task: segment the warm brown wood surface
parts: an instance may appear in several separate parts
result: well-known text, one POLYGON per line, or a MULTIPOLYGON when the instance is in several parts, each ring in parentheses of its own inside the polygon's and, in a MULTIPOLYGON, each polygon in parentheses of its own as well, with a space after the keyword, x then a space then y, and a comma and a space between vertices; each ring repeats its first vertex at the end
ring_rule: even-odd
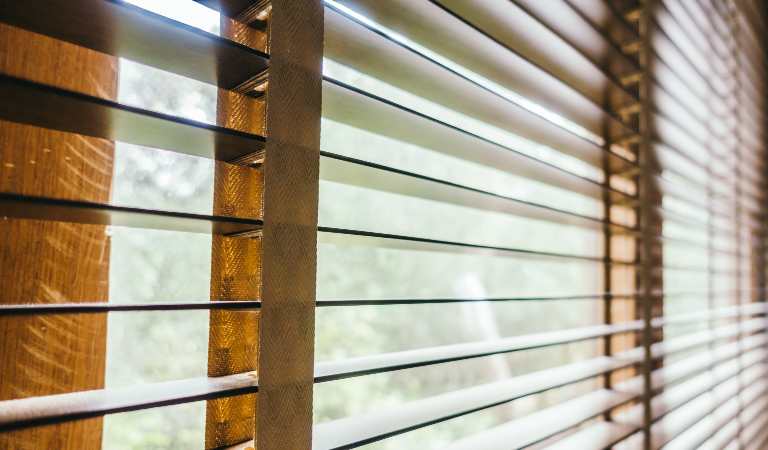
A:
MULTIPOLYGON (((55 303, 108 300, 109 241, 104 226, 99 226, 0 219, 0 303, 55 303)), ((0 317, 0 400, 99 388, 103 387, 106 344, 106 316, 102 314, 0 317)), ((0 122, 0 191, 102 202, 107 202, 110 197, 113 157, 113 142, 4 122, 0 122)), ((0 72, 107 98, 115 98, 117 85, 117 62, 114 58, 0 24, 0 72)), ((98 449, 101 445, 101 419, 88 420, 0 434, 0 449, 98 449)))
MULTIPOLYGON (((233 238, 214 235, 212 243, 211 300, 253 300, 261 298, 261 241, 257 238, 233 238)), ((211 311, 210 318, 208 376, 219 376, 256 370, 258 360, 259 311, 211 311)), ((235 165, 217 161, 215 168, 213 213, 241 217, 262 218, 263 175, 261 169, 235 165)), ((208 401, 206 409, 206 422, 205 447, 210 449, 232 446, 255 438, 257 393, 208 401)), ((217 105, 217 124, 224 126, 261 135, 265 134, 264 100, 254 98, 235 92, 219 89, 217 105)), ((266 46, 266 33, 250 27, 236 20, 222 16, 221 23, 222 35, 262 51, 266 46)))

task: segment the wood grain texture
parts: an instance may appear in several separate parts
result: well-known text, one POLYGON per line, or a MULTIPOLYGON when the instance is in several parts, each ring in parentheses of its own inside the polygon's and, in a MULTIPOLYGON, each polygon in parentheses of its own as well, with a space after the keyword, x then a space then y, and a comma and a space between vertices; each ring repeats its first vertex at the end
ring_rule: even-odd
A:
MULTIPOLYGON (((259 311, 225 311, 211 311, 210 317, 208 371, 208 376, 220 376, 256 370, 258 361, 259 311)), ((214 236, 212 243, 211 285, 210 294, 212 300, 253 300, 261 298, 261 240, 214 236)), ((261 169, 215 161, 213 214, 253 218, 263 218, 263 175, 261 169)), ((205 447, 209 449, 229 447, 255 438, 257 393, 208 401, 206 407, 205 447)), ((265 131, 265 101, 219 88, 217 103, 217 123, 222 126, 264 135, 265 131)), ((221 17, 222 35, 246 45, 263 50, 266 45, 266 34, 227 17, 221 17)))
MULTIPOLYGON (((55 303, 108 300, 109 241, 102 226, 4 219, 0 221, 0 303, 55 303)), ((62 393, 103 387, 106 344, 106 315, 89 315, 0 317, 0 400, 62 393)), ((114 145, 109 141, 0 121, 0 191, 102 202, 108 202, 110 195, 114 145)), ((117 79, 117 59, 8 26, 0 25, 0 72, 110 99, 116 97, 117 79)), ((101 445, 101 418, 0 434, 0 449, 98 449, 101 445)))
POLYGON ((265 221, 262 246, 262 306, 260 330, 259 372, 260 382, 257 439, 258 450, 311 449, 314 340, 314 308, 316 283, 317 222, 321 99, 321 70, 323 47, 323 7, 319 0, 294 1, 278 0, 272 3, 270 47, 271 53, 269 88, 267 94, 267 139, 265 171, 264 213, 265 221))

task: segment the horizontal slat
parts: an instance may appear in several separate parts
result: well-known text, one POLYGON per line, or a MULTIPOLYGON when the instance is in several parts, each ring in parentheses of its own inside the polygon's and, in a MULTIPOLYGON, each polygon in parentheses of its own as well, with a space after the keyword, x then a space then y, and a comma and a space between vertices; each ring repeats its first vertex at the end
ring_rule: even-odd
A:
POLYGON ((634 95, 624 89, 620 82, 596 60, 568 40, 559 23, 552 27, 526 8, 513 2, 468 2, 460 0, 437 0, 438 3, 485 32, 502 44, 512 49, 537 65, 570 84, 597 102, 602 102, 606 91, 611 90, 617 96, 614 104, 627 104, 637 99, 634 95))
MULTIPOLYGON (((721 205, 726 201, 719 202, 716 198, 708 198, 707 192, 700 192, 694 191, 694 186, 670 180, 662 175, 655 178, 663 196, 673 198, 678 201, 683 202, 698 209, 707 211, 713 215, 723 218, 733 219, 731 212, 721 205)), ((728 207, 734 206, 729 202, 728 207)))
MULTIPOLYGON (((210 379, 206 378, 171 382, 121 389, 110 389, 8 401, 0 403, 0 429, 11 429, 25 426, 62 421, 159 406, 253 392, 257 389, 253 374, 240 374, 235 376, 210 379)), ((609 362, 605 357, 557 369, 528 375, 494 385, 505 386, 509 392, 513 385, 518 387, 510 392, 516 392, 520 395, 529 395, 551 386, 555 387, 566 382, 575 382, 581 377, 626 365, 628 362, 617 356, 618 361, 609 362)), ((497 389, 479 389, 479 393, 486 393, 486 398, 497 397, 497 389)), ((635 351, 627 354, 635 361, 639 361, 641 352, 635 351)))
MULTIPOLYGON (((711 106, 712 100, 700 97, 698 93, 694 92, 690 86, 669 66, 665 60, 656 58, 655 63, 655 69, 653 75, 653 80, 657 88, 661 90, 678 103, 702 124, 708 124, 708 120, 715 120, 718 116, 717 112, 711 110, 711 106)), ((725 123, 717 123, 708 125, 722 133, 721 128, 724 128, 725 123)), ((656 107, 662 107, 661 102, 656 107)), ((666 113, 672 113, 667 108, 666 113)))
MULTIPOLYGON (((654 392, 660 392, 684 381, 693 375, 697 375, 717 365, 721 365, 735 358, 740 358, 742 354, 765 345, 768 340, 764 334, 757 334, 738 341, 714 347, 707 348, 681 360, 670 363, 652 372, 651 387, 654 392)), ((644 381, 642 376, 637 376, 616 384, 615 389, 620 391, 641 394, 644 388, 644 381)))
POLYGON ((338 449, 377 441, 398 434, 491 407, 533 394, 593 377, 614 369, 625 366, 626 362, 615 358, 601 357, 583 362, 531 373, 501 381, 477 386, 398 405, 392 408, 315 425, 313 435, 313 450, 338 449))
POLYGON ((753 384, 747 384, 742 391, 737 393, 735 397, 718 397, 718 392, 714 391, 709 394, 715 397, 715 401, 709 401, 710 406, 700 418, 698 422, 686 429, 664 447, 670 450, 701 449, 704 444, 721 429, 737 418, 738 414, 744 406, 756 401, 768 391, 768 382, 759 379, 753 384))
POLYGON ((724 326, 713 330, 706 330, 662 341, 652 347, 661 354, 669 354, 694 348, 715 341, 729 338, 743 334, 764 330, 768 323, 768 319, 762 318, 758 318, 741 322, 737 324, 724 326))
MULTIPOLYGON (((768 427, 765 422, 758 434, 754 435, 746 444, 743 448, 747 450, 764 450, 768 444, 768 427)), ((735 450, 739 450, 742 448, 737 445, 735 450)))
POLYGON ((710 319, 722 319, 747 315, 758 314, 768 312, 768 303, 760 302, 753 302, 708 310, 694 311, 676 315, 663 317, 663 321, 665 325, 679 324, 683 323, 694 322, 710 319))
MULTIPOLYGON (((398 405, 393 408, 318 424, 314 428, 314 450, 343 448, 377 441, 395 435, 508 402, 547 390, 574 383, 641 362, 644 354, 643 349, 638 347, 610 357, 600 357, 576 363, 531 373, 501 381, 472 387, 398 405)), ((731 337, 750 330, 765 329, 768 320, 756 319, 739 325, 722 327, 712 331, 696 333, 654 344, 651 349, 653 357, 657 358, 721 339, 731 337)))
MULTIPOLYGON (((719 145, 725 137, 717 134, 715 130, 708 126, 704 120, 701 120, 698 114, 706 114, 706 111, 700 111, 696 114, 692 113, 688 108, 687 104, 681 102, 677 97, 670 93, 660 86, 655 86, 650 89, 649 98, 654 107, 654 114, 662 117, 674 123, 687 132, 708 144, 703 147, 708 154, 719 154, 719 145)), ((735 155, 728 155, 720 160, 724 163, 732 163, 735 159, 735 155)))
POLYGON ((595 294, 579 295, 545 296, 505 297, 449 298, 398 298, 376 299, 336 299, 318 300, 315 306, 322 307, 359 306, 418 304, 448 303, 491 302, 517 302, 562 301, 602 300, 608 297, 615 299, 635 299, 640 294, 630 293, 625 294, 595 294))
POLYGON ((261 301, 247 300, 240 301, 216 301, 194 302, 167 302, 145 303, 95 303, 90 302, 76 303, 56 303, 0 304, 0 316, 17 315, 60 314, 73 314, 119 312, 193 310, 231 310, 258 309, 261 305, 261 301))
POLYGON ((14 194, 0 193, 0 216, 24 219, 66 222, 99 225, 109 225, 189 232, 220 234, 234 236, 238 235, 251 236, 259 232, 263 224, 262 220, 219 216, 214 216, 124 207, 87 202, 26 196, 14 194))
MULTIPOLYGON (((574 174, 510 147, 499 144, 456 126, 446 123, 330 78, 326 78, 323 83, 323 117, 422 147, 457 158, 479 164, 593 198, 601 198, 605 188, 599 182, 574 174)), ((613 189, 606 189, 613 201, 628 202, 629 196, 613 189)), ((332 147, 323 150, 333 152, 332 147)))
POLYGON ((167 150, 190 155, 226 161, 233 161, 258 152, 264 148, 265 139, 260 136, 130 106, 107 100, 5 75, 0 75, 0 118, 46 128, 167 150))
MULTIPOLYGON (((460 440, 447 447, 452 450, 499 450, 513 448, 522 448, 563 432, 591 418, 595 417, 631 400, 639 398, 643 391, 643 376, 637 376, 617 383, 612 390, 601 389, 542 410, 460 440)), ((742 351, 746 351, 768 342, 768 336, 761 334, 744 339, 743 345, 739 342, 726 344, 713 349, 714 358, 709 353, 699 354, 674 362, 654 371, 652 381, 654 389, 665 387, 687 376, 699 373, 714 364, 738 357, 742 351)), ((596 424, 591 426, 600 427, 596 424)))
MULTIPOLYGON (((260 301, 216 301, 210 302, 134 303, 87 303, 37 304, 16 304, 0 305, 0 315, 53 314, 71 314, 128 311, 147 311, 170 310, 247 309, 260 308, 260 301)), ((518 302, 603 300, 606 296, 596 295, 579 295, 573 296, 486 298, 470 298, 462 299, 456 298, 404 299, 379 299, 319 300, 315 303, 317 307, 363 306, 444 303, 485 302, 518 302)), ((611 298, 629 299, 634 297, 630 295, 616 295, 611 298)))
POLYGON ((721 153, 726 144, 711 142, 712 137, 708 135, 702 136, 694 134, 691 130, 691 126, 685 126, 692 121, 685 122, 685 117, 676 117, 658 112, 653 115, 652 124, 656 138, 679 154, 702 167, 711 167, 713 177, 720 178, 726 181, 733 181, 730 177, 737 168, 742 172, 746 178, 756 184, 762 183, 759 169, 749 165, 741 164, 737 154, 721 153), (715 146, 710 149, 710 144, 715 146))
MULTIPOLYGON (((614 13, 614 17, 604 17, 596 21, 585 18, 585 13, 596 14, 599 9, 606 9, 602 2, 593 0, 585 0, 577 2, 582 4, 577 8, 580 18, 592 27, 586 28, 576 19, 569 14, 562 14, 563 7, 548 12, 547 7, 538 5, 534 2, 523 0, 524 3, 537 7, 540 14, 551 15, 548 19, 559 23, 557 28, 572 29, 571 33, 576 33, 574 39, 586 39, 595 42, 594 51, 601 51, 601 56, 610 52, 612 58, 626 65, 625 71, 640 70, 635 62, 627 58, 616 48, 609 44, 602 46, 595 44, 600 40, 595 37, 601 35, 607 42, 611 40, 597 23, 609 23, 617 27, 625 23, 622 17, 616 13, 616 7, 606 8, 614 13), (580 26, 579 32, 574 31, 580 26)), ((655 33, 653 37, 662 38, 661 52, 654 46, 652 50, 655 57, 653 79, 654 83, 663 88, 668 93, 684 103, 689 102, 689 111, 704 113, 708 110, 706 104, 711 98, 702 91, 691 90, 691 86, 696 85, 677 79, 672 67, 676 67, 679 72, 679 61, 674 59, 669 60, 670 50, 675 51, 674 43, 661 33, 655 33), (687 91, 693 95, 681 95, 687 91)), ((715 102, 718 116, 727 118, 730 112, 725 110, 723 106, 715 102)), ((626 38, 616 42, 616 45, 625 41, 626 38)), ((707 119, 701 119, 706 123, 713 123, 707 119)), ((719 125, 718 121, 713 125, 719 125)))
MULTIPOLYGON (((64 421, 153 407, 255 392, 257 388, 254 375, 249 373, 217 378, 205 378, 177 381, 119 389, 109 389, 5 401, 0 404, 0 431, 33 425, 64 421)), ((496 389, 503 387, 514 396, 527 395, 611 370, 641 359, 640 348, 626 354, 627 359, 620 355, 612 359, 600 358, 552 370, 548 370, 489 385, 470 389, 468 397, 477 400, 498 398, 503 392, 496 389), (479 397, 475 394, 485 394, 479 397)), ((453 393, 442 396, 451 400, 453 393)), ((422 406, 428 407, 432 403, 428 402, 422 406)))
MULTIPOLYGON (((12 304, 0 305, 0 315, 51 314, 69 314, 132 311, 235 309, 253 309, 260 308, 261 304, 257 299, 236 301, 161 302, 147 303, 98 303, 94 302, 72 303, 42 303, 12 304)), ((316 307, 392 305, 443 303, 486 302, 537 302, 560 301, 582 301, 603 300, 607 297, 619 300, 628 300, 636 298, 640 294, 627 293, 623 294, 595 294, 587 295, 473 298, 354 299, 316 300, 316 307)), ((715 310, 661 318, 663 324, 668 325, 698 321, 709 318, 713 320, 760 313, 767 307, 765 303, 754 303, 741 306, 726 307, 715 310)), ((692 295, 682 291, 681 293, 665 293, 665 297, 673 297, 677 295, 692 295)), ((730 295, 735 293, 729 291, 719 293, 713 295, 730 295)))
MULTIPOLYGON (((335 361, 320 362, 316 364, 315 382, 323 382, 352 377, 437 364, 504 353, 533 349, 582 341, 610 335, 639 331, 644 327, 641 320, 611 325, 600 325, 509 337, 500 339, 465 343, 365 356, 335 361)), ((692 315, 684 315, 654 318, 651 325, 657 327, 688 322, 753 314, 766 311, 766 303, 758 303, 736 307, 723 308, 692 315)))
POLYGON ((712 190, 715 201, 729 205, 740 205, 757 216, 764 214, 759 207, 758 198, 753 194, 747 193, 736 198, 733 191, 724 180, 733 180, 735 176, 731 175, 724 177, 711 177, 707 175, 707 166, 699 161, 692 155, 688 155, 660 141, 655 141, 652 145, 661 164, 655 168, 656 176, 664 177, 666 172, 691 184, 691 188, 706 192, 708 188, 712 190))
POLYGON ((611 422, 598 422, 598 423, 580 430, 566 438, 544 448, 548 450, 576 450, 599 449, 609 448, 613 445, 624 440, 637 431, 637 427, 611 422))
MULTIPOLYGON (((242 301, 179 302, 133 303, 97 303, 93 302, 74 303, 12 304, 0 305, 0 315, 51 314, 70 314, 133 311, 188 310, 231 309, 252 309, 260 307, 260 300, 244 300, 242 301)), ((552 296, 473 298, 451 298, 353 299, 321 300, 316 301, 316 307, 372 306, 379 305, 400 305, 417 304, 483 302, 523 302, 576 301, 603 300, 608 296, 613 299, 627 300, 636 298, 636 294, 594 294, 592 295, 552 296)), ((704 314, 696 314, 694 318, 676 321, 672 322, 668 319, 664 319, 666 324, 691 322, 710 317, 704 314)), ((736 311, 729 312, 723 311, 722 314, 714 314, 710 318, 717 319, 732 317, 747 313, 736 311)), ((752 314, 760 312, 756 310, 752 314)))
MULTIPOLYGON (((469 25, 436 2, 416 2, 405 0, 392 0, 385 2, 370 0, 333 0, 326 3, 350 10, 355 14, 362 15, 379 26, 408 40, 408 46, 491 91, 537 114, 542 114, 545 118, 547 113, 561 117, 597 136, 602 135, 607 126, 615 136, 628 134, 631 130, 615 116, 602 108, 604 93, 596 94, 592 97, 567 83, 572 76, 550 72, 532 62, 511 47, 502 45, 480 29, 469 25)), ((505 11, 504 16, 520 16, 526 14, 510 5, 505 11)))
MULTIPOLYGON (((658 393, 656 420, 675 408, 674 403, 664 398, 665 392, 673 388, 679 390, 681 385, 689 382, 691 378, 702 380, 700 374, 709 370, 729 364, 736 367, 745 355, 752 359, 766 355, 765 348, 768 338, 764 333, 760 333, 742 338, 736 341, 705 349, 683 359, 668 363, 660 368, 653 371, 651 377, 651 388, 653 392, 658 393)), ((644 377, 640 375, 617 383, 614 387, 617 391, 641 395, 644 390, 644 377)), ((619 417, 636 425, 640 423, 641 410, 642 406, 636 406, 623 412, 619 417)))
MULTIPOLYGON (((523 249, 519 248, 503 247, 433 239, 368 231, 320 226, 318 238, 319 243, 334 245, 348 245, 387 248, 414 251, 425 251, 476 254, 500 256, 514 256, 518 255, 533 258, 548 258, 610 264, 618 266, 636 266, 635 262, 616 260, 606 260, 600 257, 523 249)), ((705 243, 661 236, 653 236, 661 241, 705 249, 710 249, 705 243)), ((712 248, 712 252, 736 255, 731 250, 712 248)))
POLYGON ((0 18, 3 22, 104 53, 129 59, 137 62, 228 89, 233 89, 268 68, 268 56, 261 52, 118 0, 48 0, 44 2, 28 1, 2 0, 0 18))
POLYGON ((736 409, 736 414, 730 417, 723 423, 719 423, 713 436, 699 447, 699 450, 719 450, 724 448, 730 443, 740 434, 744 442, 748 442, 749 438, 754 434, 750 432, 750 428, 756 425, 761 428, 762 422, 760 415, 768 411, 768 396, 762 395, 749 404, 743 410, 736 409))
POLYGON ((696 240, 665 236, 661 236, 659 239, 662 243, 685 247, 696 248, 705 251, 710 251, 713 253, 721 255, 727 255, 735 257, 741 256, 745 256, 743 252, 740 256, 732 247, 724 248, 715 247, 710 244, 696 240))
MULTIPOLYGON (((653 44, 659 56, 664 59, 669 66, 674 67, 677 72, 689 82, 700 97, 706 98, 708 91, 714 94, 723 94, 723 87, 715 81, 714 85, 710 79, 706 77, 703 69, 696 65, 689 52, 684 51, 680 46, 680 41, 669 34, 674 31, 670 28, 670 23, 664 23, 656 14, 654 22, 653 44)), ((754 122, 753 126, 756 131, 761 129, 759 122, 754 122)), ((720 107, 719 114, 728 115, 728 111, 720 107)), ((744 116, 745 121, 752 122, 752 117, 744 116)), ((748 97, 746 102, 753 104, 754 100, 748 97)), ((659 11, 666 12, 661 9, 659 11)))
MULTIPOLYGON (((472 117, 487 124, 557 150, 595 166, 601 166, 604 152, 600 144, 578 135, 491 92, 438 64, 400 42, 389 39, 377 31, 373 31, 331 9, 326 8, 325 21, 325 57, 348 66, 412 93, 417 96, 440 104, 450 109, 472 117)), ((614 154, 610 154, 611 164, 619 169, 633 164, 614 154)))
POLYGON ((652 124, 655 134, 659 140, 668 146, 674 148, 680 153, 685 155, 689 158, 704 166, 710 162, 711 157, 702 149, 706 148, 706 144, 696 139, 698 138, 690 133, 675 122, 660 114, 657 114, 652 117, 652 124))
MULTIPOLYGON (((672 387, 666 386, 664 390, 652 398, 652 421, 661 425, 668 415, 717 386, 730 380, 742 370, 742 364, 746 367, 756 367, 764 362, 768 353, 763 345, 755 349, 750 350, 727 362, 717 361, 715 365, 699 372, 693 377, 672 387)), ((638 426, 642 426, 643 408, 642 404, 638 404, 617 415, 616 419, 621 422, 638 426)))
POLYGON ((600 389, 582 396, 536 412, 502 425, 452 443, 443 449, 448 450, 500 450, 517 449, 533 445, 572 427, 636 398, 636 396, 606 389, 600 389))
MULTIPOLYGON (((729 39, 734 38, 734 34, 730 29, 717 31, 717 27, 711 28, 712 22, 710 22, 706 30, 701 30, 704 40, 691 41, 693 27, 683 27, 681 22, 682 14, 673 14, 669 2, 661 2, 661 8, 657 8, 655 19, 664 29, 671 39, 688 59, 689 63, 703 74, 720 76, 710 76, 710 86, 721 95, 728 95, 726 87, 719 80, 724 76, 728 79, 733 74, 723 73, 725 67, 720 68, 717 64, 706 65, 707 60, 704 55, 713 48, 719 49, 720 54, 716 56, 722 61, 734 56, 727 43, 729 39), (694 58, 695 54, 699 58, 694 58)), ((708 20, 718 18, 716 13, 710 10, 700 16, 708 20)), ((752 62, 749 58, 747 65, 740 69, 752 71, 752 62)), ((736 51, 743 51, 744 41, 741 41, 736 51)), ((748 77, 748 87, 754 86, 752 80, 748 77)), ((703 25, 700 21, 697 25, 703 25)), ((747 101, 752 102, 752 98, 747 101)))
POLYGON ((743 447, 737 446, 738 449, 757 450, 764 450, 765 447, 761 445, 766 438, 768 438, 768 410, 760 411, 757 416, 753 418, 753 421, 749 422, 742 431, 742 439, 745 445, 743 447))
POLYGON ((693 399, 682 408, 671 413, 652 427, 652 432, 654 448, 659 448, 666 445, 672 439, 696 423, 707 414, 712 412, 711 398, 704 393, 709 393, 710 389, 720 398, 733 396, 738 394, 741 383, 748 385, 768 375, 765 364, 761 364, 746 369, 743 378, 737 377, 719 380, 693 399))
MULTIPOLYGON (((659 3, 661 3, 666 11, 674 20, 679 28, 696 47, 705 54, 711 55, 721 60, 727 59, 729 53, 718 39, 711 40, 709 34, 715 32, 709 28, 705 33, 700 27, 700 23, 687 13, 687 8, 684 1, 673 1, 665 0, 659 3)), ((727 68, 719 64, 713 64, 709 66, 712 75, 723 76, 728 76, 727 68)))
MULTIPOLYGON (((674 41, 670 39, 663 28, 662 28, 653 20, 651 28, 651 44, 654 50, 655 55, 674 71, 676 75, 682 79, 699 98, 706 99, 709 92, 715 90, 708 84, 707 80, 681 51, 674 41)), ((709 103, 712 105, 719 108, 718 114, 724 112, 722 103, 709 103)))
POLYGON ((556 2, 543 2, 535 0, 513 0, 517 5, 524 8, 541 22, 556 30, 581 51, 593 60, 604 64, 604 61, 612 61, 612 69, 619 74, 625 74, 637 71, 637 64, 620 50, 619 45, 630 39, 615 40, 608 30, 608 24, 619 26, 618 22, 611 20, 606 2, 600 1, 590 1, 588 5, 582 5, 572 0, 563 0, 556 2), (585 15, 584 11, 590 12, 589 16, 585 15), (595 24, 605 25, 604 28, 595 24))
MULTIPOLYGON (((732 174, 733 170, 729 171, 728 162, 718 154, 707 151, 708 143, 698 136, 693 135, 687 128, 681 126, 679 122, 661 114, 655 114, 653 118, 653 127, 658 140, 667 147, 703 169, 710 168, 712 172, 712 177, 725 183, 733 182, 732 174), (688 149, 687 152, 680 149, 688 149)), ((746 165, 740 165, 738 170, 748 179, 757 184, 762 182, 758 170, 746 165)))
MULTIPOLYGON (((615 423, 597 422, 545 448, 553 450, 577 449, 582 450, 599 450, 623 440, 639 430, 642 424, 642 404, 632 406, 629 410, 622 411, 614 416, 615 423), (611 425, 618 425, 620 429, 615 429, 611 425)), ((652 401, 653 417, 658 420, 690 401, 699 398, 703 394, 723 383, 727 383, 735 381, 730 375, 739 373, 739 361, 732 361, 725 367, 721 366, 716 369, 720 374, 714 380, 709 373, 704 373, 655 397, 652 401)), ((766 372, 766 367, 762 362, 765 358, 766 353, 765 349, 754 351, 753 355, 761 354, 761 358, 753 362, 750 371, 752 377, 758 377, 766 372)), ((667 439, 661 438, 663 421, 659 421, 654 426, 654 448, 660 448, 667 439)), ((638 448, 642 443, 641 436, 633 435, 625 444, 630 449, 638 448)), ((635 378, 641 381, 640 377, 635 378)))
POLYGON ((533 219, 600 230, 607 226, 615 230, 620 230, 626 233, 634 231, 631 227, 610 223, 600 218, 581 214, 533 202, 513 198, 474 188, 356 159, 321 152, 320 179, 350 185, 471 208, 485 210, 533 219))
MULTIPOLYGON (((389 305, 412 304, 445 303, 484 302, 524 302, 602 300, 607 298, 621 300, 632 300, 645 295, 644 293, 632 292, 624 293, 600 293, 580 295, 525 296, 460 298, 398 298, 366 299, 360 298, 338 299, 323 299, 317 300, 316 305, 322 307, 358 306, 389 305)), ((672 291, 661 293, 651 293, 655 297, 661 297, 673 299, 677 297, 704 296, 708 295, 710 291, 702 290, 700 291, 672 291)), ((731 290, 718 290, 710 292, 714 297, 736 295, 739 291, 731 290)), ((744 293, 751 293, 758 294, 764 290, 758 289, 740 291, 744 293)))
MULTIPOLYGON (((736 231, 735 227, 731 227, 717 226, 715 222, 706 223, 707 221, 688 213, 684 214, 672 211, 668 208, 657 208, 655 212, 662 218, 664 222, 690 228, 690 229, 695 230, 697 229, 703 232, 709 231, 713 234, 720 234, 730 236, 735 235, 736 231)), ((750 236, 750 240, 757 239, 750 236)))
POLYGON ((203 377, 132 386, 121 388, 104 389, 0 401, 0 432, 26 427, 96 417, 103 415, 219 398, 257 392, 259 386, 255 371, 219 377, 203 377))
MULTIPOLYGON (((722 96, 727 95, 728 90, 725 84, 729 80, 716 76, 717 73, 715 68, 727 61, 719 60, 719 64, 714 64, 707 58, 706 53, 694 42, 680 25, 676 16, 672 15, 666 7, 665 2, 659 2, 659 7, 654 9, 653 14, 653 19, 665 32, 669 38, 686 58, 691 67, 701 74, 715 94, 722 96)), ((726 76, 733 74, 723 73, 726 76)))
POLYGON ((318 242, 327 244, 340 245, 360 245, 418 251, 444 251, 452 253, 469 253, 502 256, 513 256, 517 255, 536 258, 548 258, 610 264, 621 266, 636 266, 635 262, 611 260, 607 261, 601 257, 562 253, 541 251, 517 248, 494 246, 433 239, 349 229, 319 226, 318 242))
MULTIPOLYGON (((673 383, 723 362, 738 356, 743 352, 764 344, 768 339, 764 333, 746 338, 743 347, 740 342, 722 345, 713 349, 714 358, 710 353, 695 355, 666 365, 654 371, 652 377, 652 385, 654 390, 668 387, 673 383)), ((630 379, 617 383, 612 392, 619 393, 625 398, 636 399, 643 393, 643 376, 637 376, 630 379)), ((563 419, 573 415, 559 414, 556 406, 551 408, 555 420, 561 421, 550 426, 549 437, 573 427, 572 422, 563 419)), ((500 449, 505 448, 504 443, 509 439, 514 439, 511 435, 495 441, 497 446, 479 447, 475 448, 500 449)), ((605 404, 608 408, 599 411, 595 409, 591 410, 592 417, 612 409, 615 405, 605 404)), ((596 424, 591 426, 597 428, 595 435, 602 435, 602 427, 596 424)), ((593 395, 591 393, 581 397, 585 400, 593 395)), ((581 448, 603 448, 601 445, 581 448)), ((628 426, 632 429, 636 429, 637 427, 628 426)), ((608 434, 607 439, 613 439, 608 434)), ((574 440, 575 445, 579 440, 574 440)))
POLYGON ((616 334, 642 330, 642 320, 628 323, 615 325, 602 325, 519 336, 493 340, 466 343, 366 356, 335 361, 321 362, 316 365, 316 383, 351 377, 417 367, 491 355, 539 348, 576 342, 616 334))
MULTIPOLYGON (((655 37, 663 38, 661 53, 656 47, 652 47, 655 57, 653 78, 656 85, 663 88, 665 92, 672 95, 684 104, 690 101, 688 111, 693 111, 697 114, 706 113, 707 107, 704 102, 710 102, 712 97, 706 95, 702 92, 691 91, 691 84, 677 79, 678 75, 674 73, 673 67, 679 71, 679 62, 674 59, 669 60, 670 51, 678 50, 669 39, 662 33, 655 33, 655 37), (671 81, 675 85, 669 85, 671 81), (686 91, 691 95, 685 95, 686 91)), ((718 121, 702 118, 702 123, 709 124, 715 127, 719 126, 723 118, 727 118, 730 112, 725 111, 721 101, 715 99, 715 103, 709 103, 717 107, 717 114, 723 117, 718 121)), ((612 20, 608 19, 608 23, 622 23, 623 19, 617 14, 612 20)), ((594 0, 585 0, 583 4, 595 5, 594 0)), ((752 130, 760 130, 759 126, 750 125, 752 130)), ((598 28, 594 23, 591 23, 593 27, 598 28)), ((610 8, 615 13, 616 8, 610 8)))

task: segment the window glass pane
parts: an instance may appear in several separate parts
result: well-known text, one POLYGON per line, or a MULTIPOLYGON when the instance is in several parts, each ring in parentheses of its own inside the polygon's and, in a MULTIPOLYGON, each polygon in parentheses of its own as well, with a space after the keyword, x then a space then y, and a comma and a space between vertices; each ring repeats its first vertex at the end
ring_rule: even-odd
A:
MULTIPOLYGON (((211 236, 201 234, 115 227, 110 227, 111 241, 110 264, 110 302, 131 303, 208 301, 210 293, 211 236)), ((208 311, 158 311, 115 313, 108 315, 108 343, 106 387, 114 387, 202 376, 207 374, 208 311)), ((112 202, 117 205, 210 215, 212 211, 214 166, 211 160, 118 142, 115 151, 112 202)), ((204 444, 205 401, 191 404, 106 416, 104 420, 103 448, 111 450, 148 448, 157 449, 202 449, 204 444)), ((207 123, 215 123, 217 88, 121 58, 119 80, 119 102, 207 123)), ((165 2, 131 0, 138 5, 212 33, 218 33, 219 14, 191 0, 176 0, 165 2)))

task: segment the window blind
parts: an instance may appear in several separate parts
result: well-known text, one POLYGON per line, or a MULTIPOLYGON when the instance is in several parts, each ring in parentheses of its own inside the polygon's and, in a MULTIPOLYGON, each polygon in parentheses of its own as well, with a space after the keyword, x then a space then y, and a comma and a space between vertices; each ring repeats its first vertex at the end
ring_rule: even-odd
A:
POLYGON ((198 0, 175 3, 110 0, 0 2, 0 160, 0 205, 3 233, 0 310, 0 447, 110 448, 112 436, 153 420, 109 422, 120 415, 165 409, 176 430, 161 430, 165 447, 290 449, 403 448, 493 449, 524 448, 762 448, 768 443, 765 278, 765 10, 753 0, 522 0, 475 2, 448 0, 334 0, 293 2, 198 0), (158 338, 143 319, 122 323, 112 318, 146 314, 161 317, 204 312, 207 322, 169 318, 158 338), (153 360, 158 372, 109 381, 109 358, 131 365, 153 360), (122 229, 147 231, 141 259, 108 235, 122 229), (127 284, 171 286, 119 302, 136 292, 111 275, 117 260, 131 271, 127 284), (149 188, 120 166, 120 145, 132 145, 138 172, 151 174, 149 188), (181 202, 166 190, 168 184, 212 196, 204 202, 181 202), (108 335, 128 327, 142 350, 116 346, 108 335), (146 98, 118 95, 130 67, 146 98), (158 298, 174 286, 201 283, 210 291, 158 298), (181 166, 184 157, 210 172, 202 183, 181 166), (194 26, 173 16, 184 8, 209 17, 194 26), (143 189, 153 195, 122 197, 116 186, 143 189), (139 275, 146 260, 160 267, 152 276, 139 275), (175 405, 200 405, 185 419, 175 405), (189 355, 200 341, 206 349, 200 361, 189 355), (168 176, 161 162, 183 174, 168 176), (174 80, 164 87, 152 77, 174 80))
POLYGON ((81 0, 0 4, 2 168, 3 259, 0 316, 3 389, 0 398, 0 448, 111 448, 117 445, 213 448, 248 447, 258 438, 260 448, 308 447, 311 399, 317 144, 319 133, 321 14, 317 4, 239 1, 171 2, 81 0), (257 418, 256 391, 264 411, 291 410, 291 417, 269 412, 257 418), (291 421, 308 424, 287 437, 281 431, 291 421), (139 416, 152 407, 168 413, 139 416), (304 320, 299 333, 290 327, 304 320), (102 422, 101 417, 128 417, 102 422))
POLYGON ((755 46, 762 39, 764 17, 751 2, 647 2, 557 1, 465 2, 442 0, 418 2, 326 1, 323 100, 314 444, 313 448, 449 448, 453 449, 550 448, 722 448, 727 444, 759 449, 765 386, 763 243, 764 138, 762 129, 765 58, 755 46), (337 265, 346 270, 347 283, 332 278, 337 265), (325 337, 333 329, 355 343, 325 337))

